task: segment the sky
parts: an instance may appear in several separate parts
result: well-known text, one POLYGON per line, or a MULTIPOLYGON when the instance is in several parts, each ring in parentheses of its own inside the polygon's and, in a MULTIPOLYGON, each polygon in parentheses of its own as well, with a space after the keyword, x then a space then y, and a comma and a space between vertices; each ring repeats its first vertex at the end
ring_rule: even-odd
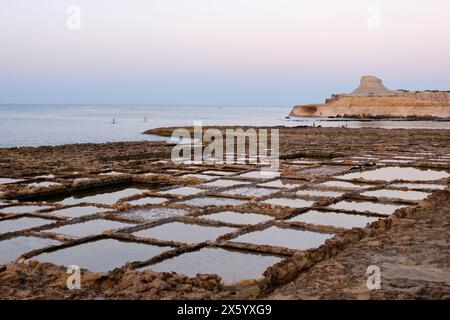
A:
POLYGON ((54 0, 0 0, 0 103, 81 104, 284 105, 321 102, 331 94, 349 92, 356 88, 362 75, 380 76, 389 89, 425 90, 429 89, 450 90, 450 0, 344 0, 340 1, 324 0, 306 1, 290 0, 54 0))

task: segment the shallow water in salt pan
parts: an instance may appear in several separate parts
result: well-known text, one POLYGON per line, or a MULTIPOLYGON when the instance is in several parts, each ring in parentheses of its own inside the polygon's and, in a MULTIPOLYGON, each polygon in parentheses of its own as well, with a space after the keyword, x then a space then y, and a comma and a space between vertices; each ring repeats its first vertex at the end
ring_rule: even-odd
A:
POLYGON ((316 160, 308 159, 296 159, 291 161, 290 162, 290 163, 295 164, 313 164, 318 162, 316 160))
POLYGON ((149 189, 143 188, 144 189, 134 188, 126 188, 121 190, 109 192, 110 191, 101 192, 103 191, 96 191, 94 195, 78 196, 72 196, 65 199, 59 202, 60 204, 65 205, 73 205, 83 203, 95 203, 109 205, 115 204, 118 200, 146 192, 149 189))
POLYGON ((249 184, 250 182, 235 180, 220 179, 215 181, 202 184, 202 186, 209 187, 229 187, 238 185, 242 185, 249 184))
POLYGON ((391 164, 400 163, 409 163, 413 161, 411 160, 395 159, 390 159, 392 160, 386 159, 382 159, 384 160, 380 160, 379 163, 393 163, 391 164))
POLYGON ((142 237, 155 238, 154 239, 170 241, 170 240, 187 243, 197 243, 214 240, 220 236, 235 231, 235 228, 225 227, 216 227, 192 224, 188 224, 177 222, 169 223, 143 230, 133 233, 137 236, 142 237))
POLYGON ((73 218, 81 217, 84 216, 101 212, 105 212, 111 209, 100 208, 93 206, 80 206, 78 207, 74 207, 68 208, 52 211, 48 213, 49 215, 62 216, 73 218))
POLYGON ((420 157, 410 156, 396 156, 393 158, 398 159, 414 160, 421 159, 420 157))
POLYGON ((126 242, 110 239, 106 239, 57 250, 55 251, 41 254, 32 258, 42 262, 50 262, 55 264, 64 266, 75 265, 79 266, 95 272, 105 272, 124 265, 128 262, 139 261, 144 261, 172 248, 168 247, 162 247, 138 243, 126 242))
POLYGON ((300 196, 320 197, 327 197, 334 198, 342 196, 344 193, 339 192, 327 191, 314 190, 308 189, 310 190, 300 190, 295 193, 300 196))
POLYGON ((56 222, 55 220, 42 219, 40 218, 23 217, 21 218, 4 220, 0 221, 0 234, 3 233, 13 232, 31 228, 37 227, 56 222))
POLYGON ((409 167, 387 167, 383 168, 361 172, 357 172, 340 176, 339 178, 347 180, 358 179, 362 179, 370 181, 380 180, 389 181, 399 180, 420 181, 430 181, 437 180, 445 178, 450 177, 450 174, 444 171, 432 170, 420 170, 415 168, 409 167))
POLYGON ((271 205, 285 206, 295 208, 302 208, 309 207, 315 203, 312 201, 304 200, 300 199, 280 198, 271 198, 273 199, 268 199, 263 201, 264 203, 273 204, 271 205))
POLYGON ((99 176, 119 176, 125 174, 125 173, 113 171, 109 171, 111 172, 101 173, 100 172, 99 176))
POLYGON ((321 167, 317 167, 307 168, 300 171, 298 173, 302 175, 312 176, 319 175, 329 175, 347 171, 351 168, 350 167, 338 166, 319 166, 321 167))
POLYGON ((227 206, 227 205, 231 206, 240 205, 246 203, 246 201, 235 199, 230 198, 214 197, 199 197, 201 198, 196 198, 179 202, 179 204, 182 204, 190 206, 206 207, 207 206, 227 206))
POLYGON ((361 195, 371 197, 380 197, 397 199, 410 200, 422 200, 428 197, 430 193, 415 191, 404 191, 398 190, 383 189, 379 190, 371 191, 367 191, 361 194, 361 195))
POLYGON ((247 253, 236 251, 227 250, 219 248, 204 248, 198 251, 187 253, 181 255, 141 269, 142 270, 151 270, 159 272, 175 272, 186 275, 190 277, 195 277, 198 273, 205 274, 217 274, 221 277, 223 282, 234 282, 242 280, 260 278, 264 272, 268 267, 281 261, 281 258, 274 256, 247 253))
POLYGON ((278 179, 280 180, 275 180, 273 181, 260 184, 259 185, 259 186, 264 187, 283 188, 290 188, 288 189, 299 187, 305 183, 304 181, 298 180, 278 179))
POLYGON ((67 235, 69 236, 82 237, 99 234, 105 231, 109 230, 113 230, 135 226, 133 224, 129 224, 120 222, 101 219, 96 219, 80 223, 65 225, 57 228, 45 230, 47 232, 67 235))
POLYGON ((368 188, 371 186, 355 184, 349 182, 337 181, 327 181, 329 182, 325 182, 318 185, 320 186, 337 188, 350 189, 358 190, 356 189, 363 189, 368 188))
MULTIPOLYGON (((35 176, 34 179, 54 179, 56 176, 53 174, 47 174, 49 175, 45 175, 35 176)), ((76 172, 73 173, 76 174, 76 172)))
POLYGON ((62 184, 60 183, 48 181, 44 181, 46 182, 37 182, 28 184, 29 187, 43 187, 58 186, 62 186, 62 184))
POLYGON ((53 207, 47 206, 37 206, 32 205, 28 206, 16 206, 8 207, 0 209, 0 212, 3 213, 31 213, 42 210, 51 208, 53 207))
POLYGON ((366 211, 380 214, 385 215, 389 215, 393 213, 400 208, 407 207, 401 205, 383 204, 371 202, 366 202, 346 201, 342 201, 337 203, 330 206, 331 209, 336 209, 352 211, 366 212, 366 211))
POLYGON ((4 178, 0 178, 0 185, 5 184, 7 184, 19 182, 23 181, 22 179, 18 179, 4 178))
POLYGON ((280 174, 279 172, 267 171, 252 171, 247 173, 241 174, 239 176, 240 178, 259 179, 270 179, 275 178, 280 176, 280 174))
POLYGON ((189 211, 183 209, 163 207, 156 207, 158 208, 153 208, 133 210, 128 211, 120 214, 127 218, 136 219, 141 219, 149 221, 153 221, 161 219, 174 217, 188 215, 189 211))
POLYGON ((170 190, 161 191, 158 193, 165 194, 169 194, 173 195, 186 196, 198 194, 204 192, 204 190, 196 188, 190 187, 178 187, 180 188, 168 189, 170 190))
POLYGON ((36 237, 26 237, 22 236, 6 240, 0 241, 0 250, 1 254, 0 257, 0 264, 5 264, 14 261, 21 255, 30 251, 42 248, 49 246, 56 245, 60 244, 60 242, 55 240, 47 239, 36 237))
POLYGON ((417 189, 424 190, 428 189, 433 190, 443 190, 447 188, 448 187, 444 185, 434 184, 425 184, 405 183, 396 183, 391 185, 392 187, 396 187, 413 189, 417 189))
POLYGON ((330 212, 312 210, 300 215, 298 215, 286 221, 291 222, 304 222, 304 223, 320 225, 331 226, 343 228, 364 227, 368 224, 378 220, 379 219, 375 217, 371 217, 360 215, 355 215, 342 213, 330 212))
POLYGON ((135 206, 145 205, 156 204, 161 204, 167 201, 167 199, 166 198, 158 197, 148 197, 144 198, 141 198, 136 200, 132 200, 128 201, 128 204, 135 206))
POLYGON ((239 224, 256 224, 273 219, 273 217, 261 214, 249 213, 242 213, 230 211, 223 212, 217 213, 201 216, 200 218, 230 223, 239 224))
POLYGON ((225 194, 234 195, 246 196, 253 197, 264 196, 272 194, 276 192, 278 192, 278 190, 271 189, 267 188, 244 187, 241 187, 232 189, 228 190, 222 192, 225 194))
POLYGON ((283 247, 293 249, 308 250, 306 249, 316 248, 325 243, 326 240, 332 238, 333 234, 326 234, 302 230, 280 228, 275 226, 269 228, 261 231, 256 231, 242 235, 229 241, 262 245, 267 245, 283 247))

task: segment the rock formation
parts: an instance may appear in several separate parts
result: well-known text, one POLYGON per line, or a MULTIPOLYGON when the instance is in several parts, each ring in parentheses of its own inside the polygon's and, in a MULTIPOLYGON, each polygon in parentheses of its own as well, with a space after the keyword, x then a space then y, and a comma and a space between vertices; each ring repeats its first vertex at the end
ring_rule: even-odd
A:
POLYGON ((382 80, 372 76, 363 76, 359 87, 349 94, 332 94, 331 98, 326 100, 325 104, 316 104, 295 106, 292 110, 290 115, 300 117, 328 117, 361 118, 446 118, 450 119, 450 91, 422 91, 410 92, 406 90, 399 90, 395 91, 389 90, 383 85, 382 80))
POLYGON ((395 92, 389 90, 383 85, 382 80, 376 77, 372 76, 362 76, 360 86, 349 95, 356 96, 385 96, 395 94, 395 92))

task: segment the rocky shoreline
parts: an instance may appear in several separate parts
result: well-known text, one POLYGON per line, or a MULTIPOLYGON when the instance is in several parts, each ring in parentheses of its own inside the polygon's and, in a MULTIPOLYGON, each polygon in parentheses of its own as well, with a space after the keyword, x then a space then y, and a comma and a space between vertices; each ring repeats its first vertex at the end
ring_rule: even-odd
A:
MULTIPOLYGON (((7 299, 247 299, 320 299, 327 298, 362 299, 448 299, 450 295, 450 266, 448 261, 450 238, 448 202, 450 198, 449 184, 450 160, 450 133, 446 130, 409 130, 310 128, 280 128, 281 166, 279 175, 262 179, 253 177, 258 167, 249 163, 212 165, 188 163, 176 165, 169 161, 172 145, 161 142, 130 142, 103 144, 70 145, 51 147, 0 149, 0 177, 6 182, 0 185, 0 225, 31 218, 46 220, 47 224, 0 233, 0 246, 8 240, 31 237, 56 241, 60 244, 21 252, 16 259, 0 266, 0 299, 7 299), (37 259, 35 257, 108 240, 170 249, 152 258, 132 260, 105 273, 82 269, 82 290, 69 290, 66 285, 67 277, 66 268, 37 259), (276 258, 280 261, 267 267, 259 278, 227 282, 218 274, 193 273, 189 276, 177 271, 158 272, 152 269, 153 265, 204 250, 205 248, 250 255, 256 254, 276 258), (137 233, 174 223, 206 227, 232 229, 216 239, 191 243, 176 239, 146 238, 137 233), (296 230, 331 236, 322 244, 305 249, 274 243, 265 244, 235 241, 240 237, 270 230, 292 232, 296 230), (363 217, 374 222, 352 228, 292 220, 312 210, 348 217, 363 217), (54 230, 101 220, 128 225, 116 230, 102 230, 81 237, 54 230), (365 287, 365 268, 372 263, 382 267, 383 285, 381 290, 372 291, 365 287), (243 215, 249 213, 270 219, 254 223, 208 219, 211 215, 231 211, 243 215), (401 177, 381 176, 374 180, 346 175, 364 174, 390 168, 398 168, 412 173, 401 177), (424 199, 420 200, 365 195, 379 192, 401 194, 424 194, 424 199), (156 212, 185 212, 180 215, 149 220, 138 212, 147 213, 156 212), (70 217, 71 210, 95 206, 93 213, 76 217, 70 217), (367 203, 366 210, 340 208, 339 203, 367 203), (370 205, 399 208, 388 215, 373 211, 370 205), (111 195, 122 190, 137 192, 143 184, 144 192, 124 194, 116 201, 110 202, 111 195), (192 188, 202 191, 194 194, 169 194, 180 188, 192 188), (422 181, 423 175, 414 176, 415 172, 425 175, 440 174, 433 182, 422 181), (39 206, 34 212, 14 212, 25 206, 39 206), (165 199, 162 204, 140 202, 145 199, 165 199), (310 206, 292 208, 291 203, 312 202, 310 206), (97 200, 106 191, 108 203, 97 200), (282 199, 286 204, 270 203, 274 199, 282 199), (212 201, 198 203, 199 199, 212 201), (237 182, 246 187, 232 185, 237 182), (53 212, 69 212, 64 215, 53 212)), ((158 128, 147 133, 169 136, 174 128, 158 128)))

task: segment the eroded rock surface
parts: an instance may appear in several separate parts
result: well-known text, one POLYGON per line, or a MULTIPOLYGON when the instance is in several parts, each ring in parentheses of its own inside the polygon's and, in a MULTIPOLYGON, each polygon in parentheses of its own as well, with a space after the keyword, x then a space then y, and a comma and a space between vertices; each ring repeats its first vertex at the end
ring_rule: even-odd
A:
MULTIPOLYGON (((280 170, 262 177, 260 164, 240 164, 172 163, 169 158, 171 146, 164 143, 141 142, 73 145, 53 147, 0 149, 0 176, 5 183, 0 186, 0 247, 10 253, 0 257, 0 298, 9 299, 41 298, 162 299, 292 298, 297 299, 328 297, 341 291, 340 298, 444 298, 448 296, 448 214, 450 171, 450 135, 448 130, 404 130, 280 127, 280 170), (106 249, 135 251, 129 258, 119 255, 99 273, 82 270, 82 290, 68 290, 66 268, 42 262, 53 261, 66 265, 68 260, 39 260, 47 253, 72 257, 71 247, 89 257, 105 256, 105 248, 99 252, 95 244, 115 243, 106 249), (373 292, 364 290, 367 263, 380 265, 385 289, 373 292), (353 221, 352 217, 365 218, 367 222, 354 229, 317 218, 318 211, 353 221), (234 272, 231 279, 214 267, 212 275, 205 275, 211 268, 201 269, 214 248, 217 266, 225 265, 234 272), (306 248, 299 248, 295 241, 305 240, 304 233, 324 239, 306 248), (251 276, 239 274, 251 258, 259 268, 251 276), (220 264, 220 252, 231 251, 239 257, 220 264), (233 211, 235 219, 224 221, 210 217, 233 211), (175 227, 182 237, 172 237, 162 232, 175 227), (192 261, 192 257, 204 259, 188 268, 182 261, 192 261), (255 221, 242 221, 244 214, 262 218, 255 221), (200 232, 195 240, 188 232, 194 228, 200 232), (154 254, 140 251, 146 245, 153 248, 154 254), (412 199, 402 197, 420 192, 420 197, 412 199), (301 219, 308 212, 314 216, 313 220, 301 219), (37 238, 42 240, 38 246, 28 244, 37 238), (260 254, 277 259, 256 259, 260 254), (329 272, 329 277, 323 282, 323 271, 329 272), (378 208, 390 208, 389 212, 378 212, 378 208), (223 232, 209 234, 216 227, 223 232), (43 223, 29 224, 30 219, 43 223), (155 272, 157 266, 166 265, 155 272), (71 233, 83 229, 83 233, 71 233)), ((174 128, 151 129, 152 134, 169 135, 174 128)))

